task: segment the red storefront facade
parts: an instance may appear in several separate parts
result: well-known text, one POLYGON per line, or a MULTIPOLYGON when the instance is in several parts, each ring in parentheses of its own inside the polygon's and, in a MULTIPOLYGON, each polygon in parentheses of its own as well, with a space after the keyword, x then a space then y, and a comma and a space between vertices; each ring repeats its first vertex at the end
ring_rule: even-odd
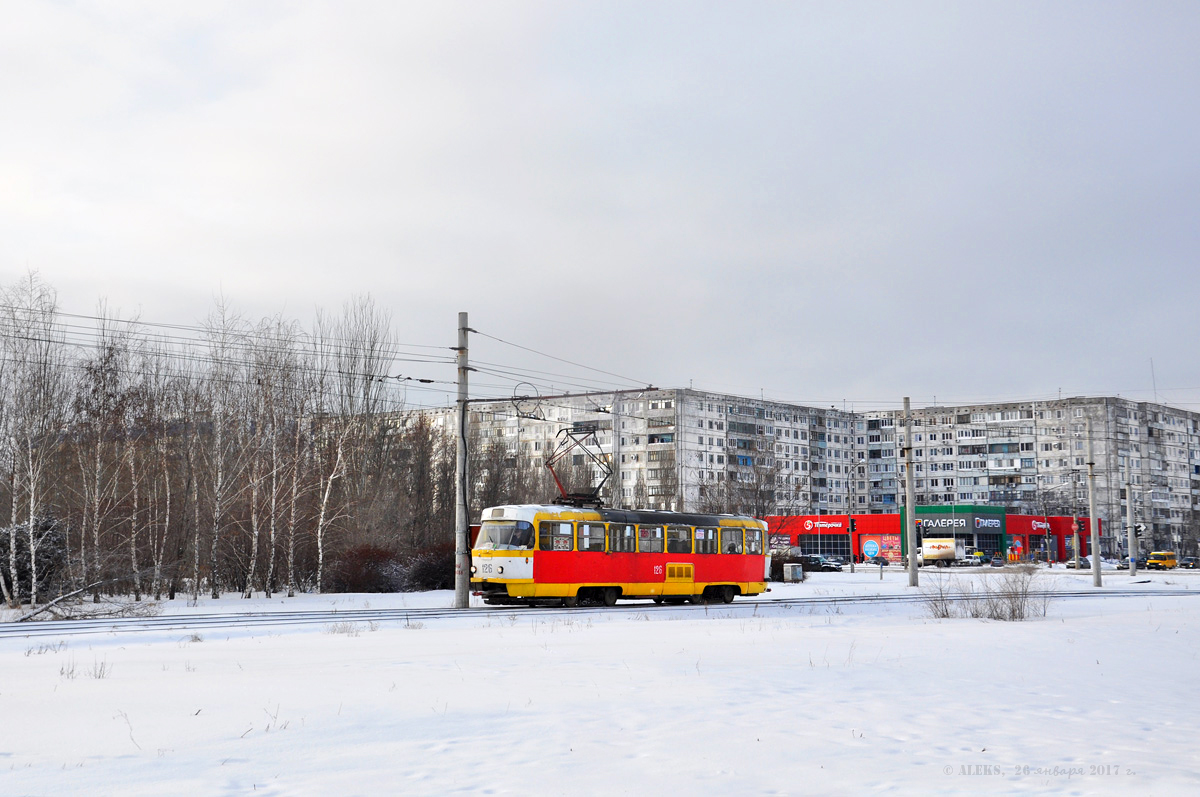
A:
MULTIPOLYGON (((1074 524, 1076 519, 1070 516, 1035 516, 1008 514, 1006 518, 1006 533, 1009 540, 1009 559, 1023 560, 1044 560, 1045 544, 1048 540, 1052 562, 1060 562, 1073 557, 1074 524)), ((1077 520, 1079 529, 1078 533, 1079 555, 1085 557, 1090 549, 1090 523, 1088 518, 1082 517, 1077 520)), ((1103 521, 1097 520, 1098 530, 1103 534, 1103 521)))
MULTIPOLYGON (((902 560, 901 536, 902 530, 901 514, 766 516, 772 550, 795 546, 804 548, 806 552, 860 557, 864 555, 864 543, 874 542, 879 554, 895 564, 902 560), (848 527, 853 519, 853 531, 848 527)), ((1006 514, 1001 544, 1009 561, 1045 560, 1047 544, 1052 562, 1064 561, 1073 555, 1074 518, 1067 516, 1035 516, 1006 514)), ((1090 526, 1087 518, 1078 518, 1080 555, 1085 556, 1090 549, 1090 526)))

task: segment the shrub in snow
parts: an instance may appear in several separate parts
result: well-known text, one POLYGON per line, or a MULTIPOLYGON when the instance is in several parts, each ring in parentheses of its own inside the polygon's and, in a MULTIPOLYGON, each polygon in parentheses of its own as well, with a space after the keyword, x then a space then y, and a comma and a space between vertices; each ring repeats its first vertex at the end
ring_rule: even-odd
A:
POLYGON ((931 617, 942 619, 957 617, 981 618, 1004 621, 1018 621, 1046 614, 1049 598, 1047 591, 1036 589, 1038 582, 1034 567, 1026 567, 1002 575, 996 582, 985 576, 980 579, 977 587, 974 581, 958 583, 951 579, 938 578, 932 585, 923 589, 925 606, 931 617))
MULTIPOLYGON (((36 521, 34 531, 37 571, 37 592, 39 601, 44 602, 53 596, 52 592, 56 590, 67 561, 67 543, 65 530, 57 519, 44 515, 36 521)), ((0 563, 5 581, 9 581, 10 541, 15 539, 17 574, 16 596, 20 603, 28 602, 30 595, 29 525, 27 523, 0 529, 0 563)))
POLYGON ((361 593, 400 592, 452 589, 454 585, 454 546, 449 544, 436 546, 406 555, 376 545, 364 544, 349 549, 338 555, 332 564, 327 584, 328 591, 361 593))
POLYGON ((406 579, 406 569, 397 552, 376 545, 362 544, 344 551, 333 562, 329 573, 328 590, 334 592, 378 593, 403 591, 406 579))
POLYGON ((417 553, 406 562, 407 572, 405 591, 416 591, 453 589, 455 568, 454 555, 454 545, 444 544, 417 553))

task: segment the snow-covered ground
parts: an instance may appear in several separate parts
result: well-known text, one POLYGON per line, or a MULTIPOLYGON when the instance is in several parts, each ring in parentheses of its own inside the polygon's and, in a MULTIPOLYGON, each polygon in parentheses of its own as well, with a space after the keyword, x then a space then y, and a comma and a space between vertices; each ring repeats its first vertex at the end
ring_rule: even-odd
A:
MULTIPOLYGON (((1200 669, 1200 573, 1143 574, 1106 573, 1104 590, 1184 588, 1195 594, 1060 598, 1049 603, 1047 616, 1019 623, 931 618, 923 605, 910 603, 714 606, 667 611, 477 612, 445 620, 139 632, 0 638, 0 793, 7 794, 503 794, 809 794, 916 793, 1200 794, 1199 719, 1193 683, 1200 669)), ((164 613, 448 606, 451 595, 348 595, 168 603, 164 613)), ((804 584, 776 585, 769 598, 910 593, 904 572, 814 573, 804 584)), ((1040 572, 1042 583, 1062 591, 1091 589, 1091 572, 1040 572)), ((923 587, 945 577, 968 584, 999 577, 986 569, 921 574, 923 587)))

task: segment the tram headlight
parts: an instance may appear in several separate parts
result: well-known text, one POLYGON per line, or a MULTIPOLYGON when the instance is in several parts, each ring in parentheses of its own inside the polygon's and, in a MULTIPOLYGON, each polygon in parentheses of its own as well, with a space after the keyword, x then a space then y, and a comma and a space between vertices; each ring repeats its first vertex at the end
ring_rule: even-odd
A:
POLYGON ((498 566, 497 569, 497 573, 499 574, 503 574, 504 570, 503 566, 498 566))
POLYGON ((471 565, 470 568, 470 573, 474 575, 477 571, 477 569, 475 565, 471 565))

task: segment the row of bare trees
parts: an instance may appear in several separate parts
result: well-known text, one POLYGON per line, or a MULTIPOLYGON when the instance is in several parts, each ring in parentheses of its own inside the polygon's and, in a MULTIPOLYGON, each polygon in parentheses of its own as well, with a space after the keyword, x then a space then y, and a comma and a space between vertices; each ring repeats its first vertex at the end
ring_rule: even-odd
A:
MULTIPOLYGON (((310 329, 277 316, 250 323, 219 301, 198 332, 118 318, 102 305, 93 318, 64 317, 52 288, 32 274, 0 289, 0 584, 7 605, 36 604, 62 594, 154 596, 263 592, 267 595, 327 589, 339 556, 357 546, 370 545, 402 554, 450 546, 453 532, 453 440, 429 415, 402 412, 402 385, 389 372, 396 353, 390 318, 368 298, 352 299, 339 314, 318 313, 310 329)), ((513 477, 498 470, 488 500, 511 492, 513 477)))

